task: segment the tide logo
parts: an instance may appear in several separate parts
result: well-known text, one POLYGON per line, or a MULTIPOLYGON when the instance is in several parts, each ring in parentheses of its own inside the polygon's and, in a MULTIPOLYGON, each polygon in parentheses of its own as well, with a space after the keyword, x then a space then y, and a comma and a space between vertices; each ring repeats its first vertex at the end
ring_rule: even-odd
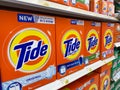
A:
POLYGON ((104 46, 106 49, 110 49, 112 47, 113 43, 113 35, 111 30, 109 29, 105 32, 104 39, 104 46))
POLYGON ((95 32, 97 31, 93 29, 89 31, 87 35, 86 42, 86 47, 89 53, 92 54, 96 52, 98 48, 99 44, 99 37, 97 32, 95 32))
POLYGON ((108 75, 106 75, 103 79, 101 83, 102 83, 101 86, 101 90, 109 90, 110 84, 110 79, 108 75))
POLYGON ((50 56, 51 52, 51 45, 49 39, 45 33, 38 29, 34 28, 26 28, 22 30, 14 35, 9 44, 8 49, 8 53, 9 59, 11 63, 16 69, 17 70, 19 70, 23 72, 33 72, 38 70, 44 66, 47 62, 50 56))
POLYGON ((107 13, 107 4, 108 3, 104 2, 103 3, 102 11, 105 13, 107 13))
POLYGON ((90 90, 98 90, 98 86, 96 84, 92 84, 89 89, 90 90))
POLYGON ((81 43, 82 45, 81 38, 79 32, 78 32, 75 30, 70 30, 66 32, 62 38, 61 47, 62 52, 65 58, 70 59, 68 60, 73 60, 77 57, 79 56, 81 49, 81 43))

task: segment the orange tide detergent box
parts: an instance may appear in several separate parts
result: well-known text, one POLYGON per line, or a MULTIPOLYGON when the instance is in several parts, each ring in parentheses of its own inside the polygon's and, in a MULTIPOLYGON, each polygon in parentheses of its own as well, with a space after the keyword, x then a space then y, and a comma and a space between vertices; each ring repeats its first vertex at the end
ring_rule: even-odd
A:
POLYGON ((81 69, 84 67, 83 54, 84 56, 83 52, 84 44, 83 42, 84 38, 83 40, 84 32, 84 21, 82 20, 78 20, 74 19, 64 18, 56 17, 56 39, 57 55, 57 78, 60 78, 64 76, 68 75, 81 69))
POLYGON ((120 23, 115 23, 115 29, 114 38, 114 42, 120 42, 120 23))
POLYGON ((58 90, 85 90, 85 85, 86 79, 83 77, 75 81, 64 87, 58 90))
POLYGON ((44 85, 55 80, 56 78, 56 71, 55 52, 55 18, 50 16, 46 16, 34 14, 30 14, 19 12, 6 11, 0 10, 0 20, 1 30, 4 31, 0 33, 1 37, 1 42, 0 52, 1 58, 0 62, 2 62, 1 65, 1 74, 2 90, 34 90, 34 88, 44 85))
POLYGON ((120 23, 115 23, 115 34, 120 33, 120 23))
POLYGON ((85 21, 85 43, 84 41, 85 45, 84 52, 85 52, 84 55, 85 59, 85 63, 86 65, 91 64, 99 60, 100 54, 100 41, 99 43, 100 39, 100 33, 101 23, 99 22, 89 21, 85 21))
POLYGON ((101 60, 103 60, 110 57, 114 55, 114 39, 113 41, 114 37, 114 33, 115 27, 114 23, 108 23, 102 22, 102 26, 101 35, 101 42, 100 40, 101 44, 101 52, 100 56, 101 60))
POLYGON ((84 77, 85 79, 86 77, 86 83, 84 84, 85 88, 85 90, 98 90, 99 82, 99 75, 100 74, 96 73, 93 72, 89 74, 84 77))
POLYGON ((110 75, 112 64, 111 62, 107 64, 96 70, 97 71, 94 71, 99 73, 100 80, 99 81, 99 90, 110 90, 110 75))
POLYGON ((120 42, 120 33, 115 33, 114 36, 114 42, 117 43, 115 42, 120 42))
POLYGON ((67 5, 69 5, 69 0, 48 0, 50 1, 62 4, 67 5))
POLYGON ((100 0, 100 14, 107 15, 108 11, 108 4, 107 0, 100 0))
POLYGON ((114 0, 108 0, 108 16, 114 16, 115 8, 114 4, 114 0))
POLYGON ((95 72, 91 73, 83 77, 82 77, 79 79, 64 87, 58 90, 98 90, 99 82, 99 74, 97 73, 93 73, 95 72))
POLYGON ((100 0, 91 0, 90 3, 91 1, 90 6, 90 11, 97 13, 101 12, 100 11, 100 0))
POLYGON ((84 10, 88 10, 89 12, 89 5, 90 7, 89 3, 90 5, 90 0, 69 0, 69 5, 74 7, 79 8, 84 10))

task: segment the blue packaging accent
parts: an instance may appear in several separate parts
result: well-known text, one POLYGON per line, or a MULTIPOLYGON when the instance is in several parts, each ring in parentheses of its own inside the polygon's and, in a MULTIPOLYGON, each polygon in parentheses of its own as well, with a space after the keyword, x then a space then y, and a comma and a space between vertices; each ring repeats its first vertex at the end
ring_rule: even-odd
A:
POLYGON ((1 90, 22 90, 22 88, 28 85, 32 84, 41 80, 47 79, 51 79, 55 74, 56 76, 56 67, 54 65, 50 65, 52 66, 49 66, 46 70, 33 74, 28 75, 23 77, 17 78, 16 79, 4 82, 2 82, 2 89, 0 89, 1 90))
POLYGON ((75 61, 69 62, 64 64, 58 65, 58 71, 61 75, 65 74, 68 69, 81 65, 84 63, 83 58, 84 57, 81 57, 77 60, 73 60, 75 61))
POLYGON ((71 24, 77 25, 75 24, 77 24, 77 20, 71 20, 71 24))
POLYGON ((33 23, 34 22, 34 18, 33 15, 25 14, 19 14, 17 15, 18 21, 19 22, 29 22, 33 23))
POLYGON ((96 22, 92 22, 92 26, 96 26, 96 22))

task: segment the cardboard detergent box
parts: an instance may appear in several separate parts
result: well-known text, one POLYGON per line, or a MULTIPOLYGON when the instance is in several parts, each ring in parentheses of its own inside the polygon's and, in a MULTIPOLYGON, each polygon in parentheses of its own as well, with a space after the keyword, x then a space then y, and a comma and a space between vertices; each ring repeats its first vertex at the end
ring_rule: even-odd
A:
POLYGON ((117 81, 115 84, 114 90, 120 90, 120 81, 117 81))
POLYGON ((115 9, 114 0, 108 0, 108 16, 114 16, 115 12, 115 9))
POLYGON ((114 41, 115 43, 120 42, 120 31, 119 33, 115 33, 114 36, 114 41))
POLYGON ((100 0, 90 0, 90 11, 97 13, 100 13, 100 0))
POLYGON ((111 72, 112 62, 109 63, 103 66, 96 70, 94 71, 98 73, 99 73, 100 80, 99 81, 99 90, 110 90, 110 76, 111 72))
POLYGON ((111 81, 117 81, 118 79, 117 74, 119 70, 118 71, 118 67, 114 67, 116 68, 112 68, 111 71, 111 81))
POLYGON ((56 40, 57 56, 57 78, 60 78, 75 72, 83 68, 84 67, 84 63, 83 59, 84 55, 84 21, 82 20, 72 19, 68 18, 56 17, 56 40))
POLYGON ((100 14, 107 15, 108 13, 108 1, 106 0, 100 0, 100 14))
POLYGON ((85 43, 84 41, 85 45, 84 52, 85 58, 85 62, 86 66, 87 64, 91 64, 99 60, 100 54, 100 35, 101 23, 99 22, 89 21, 85 21, 85 43))
POLYGON ((117 58, 113 60, 112 63, 112 68, 116 68, 118 65, 118 58, 117 58))
POLYGON ((73 82, 70 84, 60 89, 61 90, 98 90, 99 82, 99 74, 94 72, 93 72, 89 74, 83 77, 82 77, 74 82, 73 82))
POLYGON ((42 15, 34 14, 19 12, 8 11, 0 10, 0 20, 1 30, 2 32, 0 33, 1 39, 1 43, 0 41, 1 46, 0 49, 0 53, 1 57, 0 62, 3 62, 1 63, 0 64, 1 68, 0 69, 1 75, 2 90, 32 90, 37 87, 39 87, 55 80, 56 78, 56 70, 55 51, 55 19, 54 17, 42 15))
POLYGON ((120 35, 120 23, 115 23, 115 34, 119 33, 120 35))
POLYGON ((115 87, 115 82, 111 82, 110 85, 110 90, 116 90, 114 89, 115 87))
POLYGON ((67 5, 69 5, 69 1, 71 0, 48 0, 50 1, 62 4, 67 5))
POLYGON ((90 4, 90 0, 69 0, 69 5, 74 7, 78 8, 89 11, 90 4))
POLYGON ((93 72, 89 74, 84 77, 85 79, 86 77, 85 90, 100 90, 98 89, 99 87, 99 74, 94 72, 93 72))
POLYGON ((108 23, 102 22, 102 26, 101 35, 101 42, 100 40, 101 46, 101 52, 100 56, 101 60, 103 60, 110 57, 114 55, 114 39, 113 41, 114 37, 114 33, 115 27, 114 23, 108 23))

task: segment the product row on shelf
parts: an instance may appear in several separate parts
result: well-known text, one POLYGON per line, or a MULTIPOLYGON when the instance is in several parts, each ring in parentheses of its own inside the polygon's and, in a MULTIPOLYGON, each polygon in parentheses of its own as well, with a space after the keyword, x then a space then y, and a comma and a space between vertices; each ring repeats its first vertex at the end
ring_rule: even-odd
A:
POLYGON ((114 0, 49 0, 47 1, 51 1, 66 5, 73 7, 78 8, 85 10, 90 11, 97 13, 104 14, 102 15, 114 16, 115 9, 114 0))
POLYGON ((27 1, 23 0, 2 0, 0 1, 0 5, 3 9, 4 7, 8 9, 10 9, 11 8, 17 10, 21 10, 29 12, 41 13, 45 13, 55 15, 69 17, 79 18, 83 19, 94 20, 98 21, 113 22, 119 22, 119 20, 113 17, 109 16, 96 13, 84 10, 77 8, 71 7, 64 5, 48 1, 44 0, 25 0, 27 1))
MULTIPOLYGON (((63 78, 57 80, 51 83, 45 85, 34 90, 49 90, 47 89, 51 88, 51 90, 57 90, 61 89, 59 90, 63 89, 64 90, 65 89, 66 90, 66 87, 68 90, 73 90, 74 90, 72 86, 72 88, 72 89, 71 88, 71 87, 68 87, 77 80, 79 79, 80 80, 82 78, 87 78, 84 76, 87 76, 87 74, 91 73, 98 69, 99 68, 100 70, 100 67, 105 66, 110 64, 111 66, 111 61, 115 59, 115 57, 113 56, 109 58, 104 60, 100 60, 92 64, 87 66, 83 69, 76 72, 63 78)), ((80 88, 78 84, 77 83, 78 87, 79 88, 80 88)), ((83 83, 82 81, 81 83, 83 83)), ((84 86, 86 86, 85 84, 84 86)))
POLYGON ((114 54, 116 58, 112 61, 111 75, 111 81, 110 86, 110 90, 119 90, 120 88, 120 81, 119 83, 120 77, 120 44, 119 46, 115 46, 114 50, 114 54))
MULTIPOLYGON (((114 18, 114 17, 97 14, 87 11, 67 6, 44 0, 38 1, 40 0, 32 0, 28 1, 20 0, 0 0, 0 6, 3 10, 0 10, 0 17, 1 23, 0 21, 1 30, 5 32, 0 33, 1 37, 1 43, 0 52, 1 56, 0 65, 0 90, 26 90, 30 89, 43 90, 49 90, 47 89, 55 90, 59 89, 87 74, 93 71, 110 62, 114 59, 114 41, 119 43, 119 36, 116 35, 120 32, 118 23, 112 23, 114 22, 118 22, 118 19, 114 18), (30 13, 30 10, 37 11, 36 13, 41 12, 41 14, 30 13), (99 21, 110 21, 108 22, 97 22, 99 21), (57 14, 59 14, 66 17, 61 17, 57 14), (24 8, 28 12, 23 12, 24 8), (45 13, 49 14, 51 15, 46 15, 45 13), (83 19, 77 19, 81 17, 83 19), (88 20, 82 20, 84 19, 90 19, 88 20)), ((86 86, 86 82, 85 83, 86 86)))
POLYGON ((29 87, 33 89, 54 81, 76 72, 83 69, 85 67, 98 61, 101 59, 102 60, 106 59, 114 55, 114 33, 119 31, 120 30, 117 31, 117 23, 99 22, 83 20, 76 19, 70 18, 58 17, 57 15, 56 17, 45 15, 27 13, 21 12, 2 10, 0 10, 1 30, 5 31, 1 34, 1 48, 0 52, 2 56, 1 62, 1 75, 2 89, 4 90, 12 88, 16 88, 16 84, 20 89, 28 89, 29 87), (11 72, 11 73, 5 71, 7 70, 11 72))

